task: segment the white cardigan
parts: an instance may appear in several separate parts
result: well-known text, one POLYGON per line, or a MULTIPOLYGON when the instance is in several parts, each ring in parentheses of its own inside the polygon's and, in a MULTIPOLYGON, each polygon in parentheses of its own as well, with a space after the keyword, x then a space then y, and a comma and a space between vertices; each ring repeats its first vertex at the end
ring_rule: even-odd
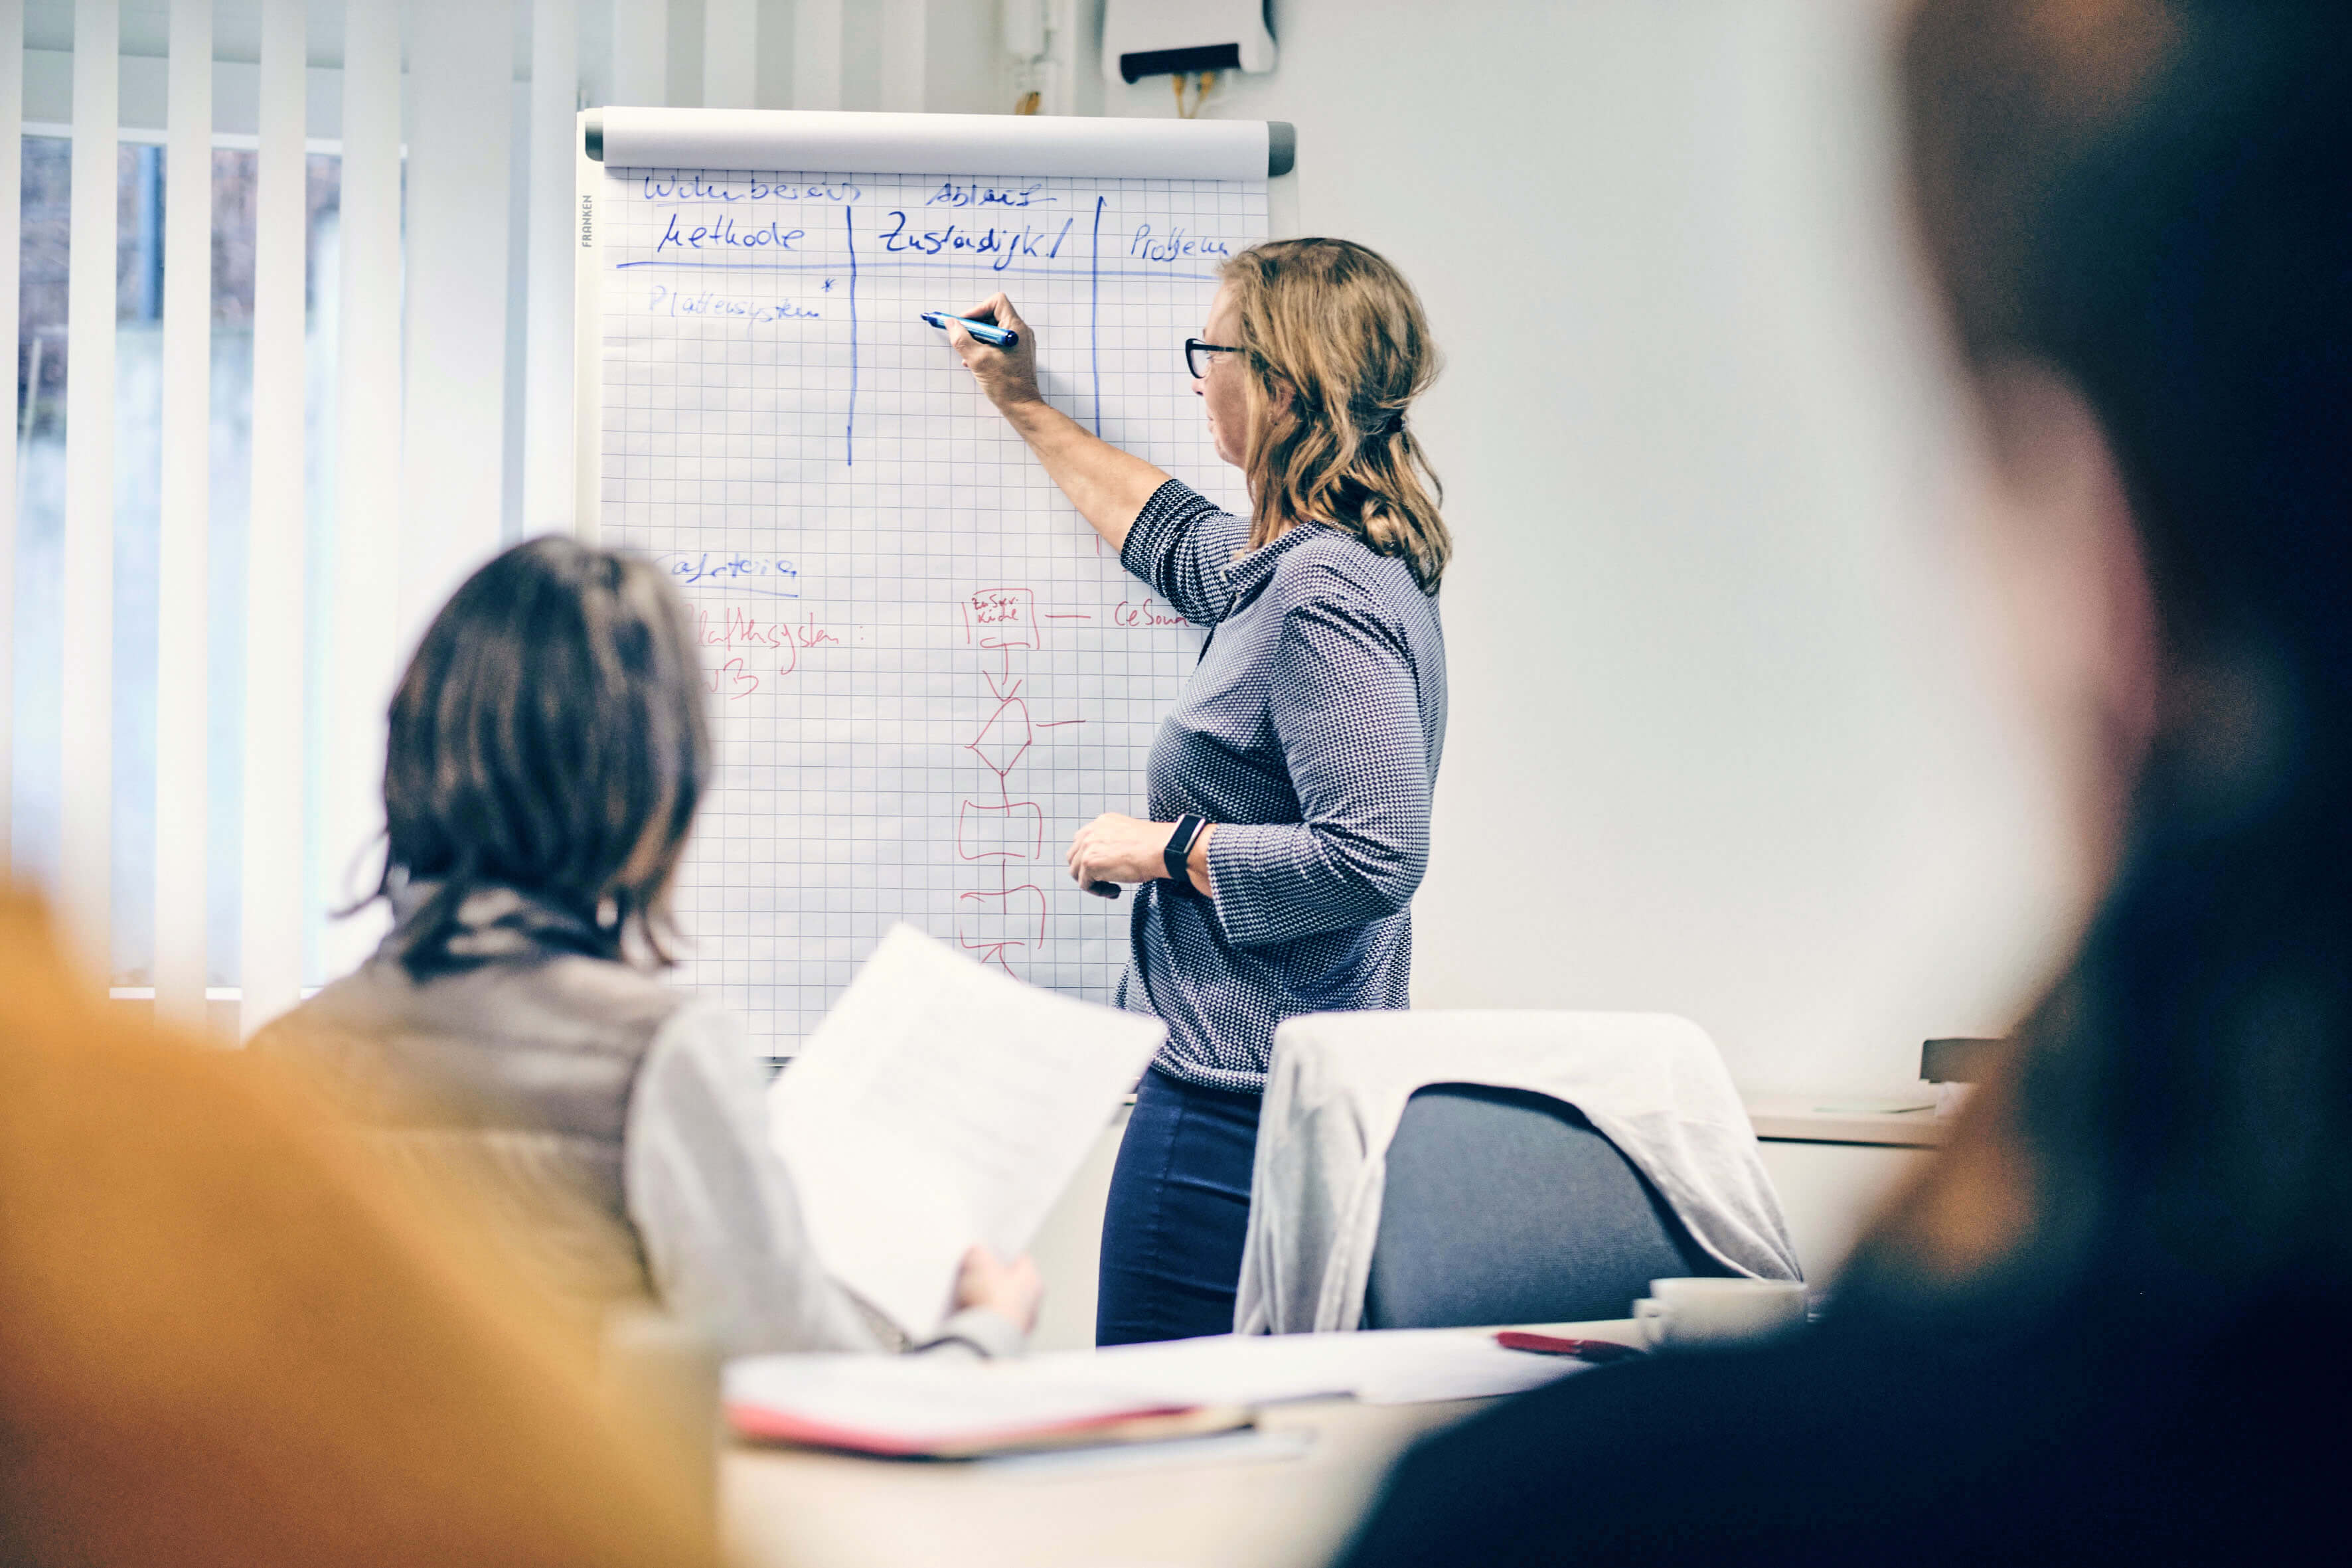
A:
POLYGON ((1234 1324, 1238 1334, 1349 1331, 1360 1325, 1372 1247, 1381 1218, 1388 1148, 1411 1095, 1429 1084, 1465 1083, 1541 1093, 1575 1106, 1655 1187, 1706 1253, 1743 1276, 1783 1280, 1802 1277, 1744 1109, 1708 1037, 1690 1021, 1661 1014, 1382 1012, 1316 1015, 1286 1020, 1277 1030, 1256 1145, 1252 1202, 1234 1324))

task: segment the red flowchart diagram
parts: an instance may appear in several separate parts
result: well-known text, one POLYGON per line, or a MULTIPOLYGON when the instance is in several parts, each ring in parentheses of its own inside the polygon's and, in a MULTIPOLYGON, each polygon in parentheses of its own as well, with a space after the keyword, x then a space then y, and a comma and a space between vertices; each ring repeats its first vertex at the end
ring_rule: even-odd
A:
POLYGON ((1021 587, 984 588, 967 596, 961 606, 968 646, 982 656, 982 673, 995 703, 965 746, 994 777, 997 798, 959 801, 955 846, 960 860, 989 868, 995 886, 959 893, 955 922, 959 944, 982 962, 994 963, 1017 978, 1025 978, 1018 966, 1047 940, 1047 896, 1030 868, 1048 857, 1044 805, 1016 796, 1016 781, 1042 731, 1083 723, 1084 720, 1037 721, 1022 693, 1023 680, 1011 676, 1013 654, 1043 647, 1045 620, 1092 620, 1091 615, 1039 616, 1033 590, 1021 587), (984 666, 992 653, 999 668, 990 672, 984 666))

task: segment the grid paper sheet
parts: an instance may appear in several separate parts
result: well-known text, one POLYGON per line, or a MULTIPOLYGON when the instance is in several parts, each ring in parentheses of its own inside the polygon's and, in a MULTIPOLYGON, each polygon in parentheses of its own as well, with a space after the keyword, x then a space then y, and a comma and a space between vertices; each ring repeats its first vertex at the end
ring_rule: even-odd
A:
POLYGON ((1147 749, 1198 655, 1201 636, 1126 573, 986 402, 922 310, 964 310, 1002 288, 1036 332, 1042 389, 1057 408, 1232 509, 1245 504, 1238 473, 1217 460, 1181 356, 1181 339, 1202 332, 1223 257, 1265 237, 1264 181, 1022 179, 613 168, 602 189, 602 537, 655 557, 688 597, 699 626, 719 763, 674 897, 687 946, 678 981, 738 1010, 767 1055, 792 1055, 889 925, 901 919, 1023 980, 1106 1003, 1126 962, 1128 909, 1076 889, 1062 863, 1070 835, 1104 810, 1142 814, 1147 749))

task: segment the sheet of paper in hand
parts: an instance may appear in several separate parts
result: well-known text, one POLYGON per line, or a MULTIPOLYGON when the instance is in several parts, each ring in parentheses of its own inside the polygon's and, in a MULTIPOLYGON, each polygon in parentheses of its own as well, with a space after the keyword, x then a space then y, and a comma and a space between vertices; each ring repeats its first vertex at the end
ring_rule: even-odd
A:
POLYGON ((962 1253, 976 1241, 1007 1259, 1025 1250, 1047 1214, 1158 1048, 1165 1032, 1159 1021, 1020 984, 902 924, 892 928, 771 1091, 772 1136, 793 1179, 814 1245, 831 1275, 914 1337, 926 1337, 946 1318, 962 1253))

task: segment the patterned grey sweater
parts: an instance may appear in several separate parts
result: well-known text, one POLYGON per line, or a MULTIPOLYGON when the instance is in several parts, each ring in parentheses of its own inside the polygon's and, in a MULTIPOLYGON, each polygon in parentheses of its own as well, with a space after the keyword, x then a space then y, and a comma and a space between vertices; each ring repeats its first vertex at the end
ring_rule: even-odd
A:
POLYGON ((1208 848, 1213 900, 1163 879, 1138 889, 1131 913, 1130 962, 1118 993, 1123 1006, 1160 1016, 1171 1032, 1157 1066, 1194 1085, 1255 1093, 1263 1090, 1276 1025, 1298 1013, 1407 1006, 1411 960, 1410 901, 1427 864, 1432 791, 1442 751, 1447 705, 1444 647, 1436 600, 1420 590, 1406 564, 1336 529, 1307 524, 1244 554, 1250 524, 1172 480, 1152 494, 1122 545, 1122 563, 1212 636, 1181 700, 1163 722, 1150 755, 1148 816, 1160 822, 1193 811, 1217 826, 1208 848))

